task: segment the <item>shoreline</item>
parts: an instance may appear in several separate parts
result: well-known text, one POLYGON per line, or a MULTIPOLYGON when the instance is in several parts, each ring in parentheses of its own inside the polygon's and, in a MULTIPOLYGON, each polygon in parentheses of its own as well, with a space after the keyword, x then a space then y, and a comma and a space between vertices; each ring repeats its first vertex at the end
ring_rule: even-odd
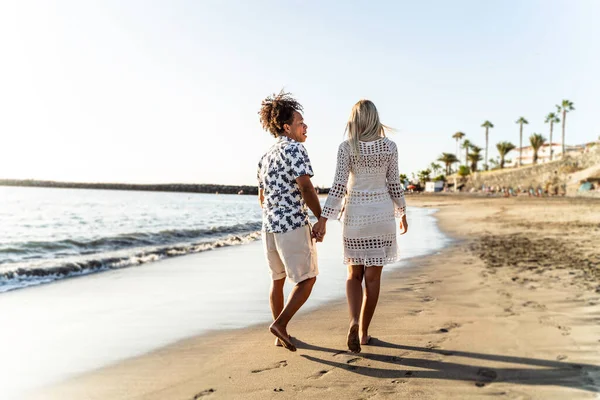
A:
POLYGON ((104 190, 127 191, 171 192, 179 193, 229 194, 258 195, 258 190, 256 185, 232 185, 210 184, 176 183, 149 184, 121 183, 103 183, 54 181, 30 179, 0 179, 0 187, 47 188, 70 189, 104 190))
MULTIPOLYGON (((514 399, 520 393, 526 398, 591 398, 600 391, 600 329, 593 315, 600 311, 599 279, 590 269, 538 267, 494 264, 498 246, 513 245, 511 237, 535 236, 527 226, 513 226, 510 219, 523 220, 533 216, 523 208, 551 214, 563 208, 584 209, 587 214, 574 216, 571 229, 585 236, 578 242, 592 244, 600 235, 600 221, 593 220, 600 203, 577 200, 549 202, 544 199, 460 198, 452 196, 421 196, 408 197, 409 206, 439 208, 435 216, 443 233, 454 240, 436 254, 409 259, 407 266, 385 274, 382 281, 382 292, 372 328, 374 343, 358 355, 346 354, 344 342, 347 320, 345 299, 334 300, 297 316, 289 327, 297 342, 298 353, 291 353, 271 345, 272 339, 264 324, 233 330, 206 333, 41 390, 31 398, 121 399, 236 398, 309 398, 386 397, 403 396, 418 398, 467 398, 503 393, 514 399), (588 229, 598 224, 598 231, 588 229), (461 209, 468 202, 469 210, 461 209), (591 223, 586 219, 591 211, 591 223)), ((569 212, 554 218, 559 228, 568 224, 569 212)), ((534 215, 533 224, 545 224, 544 215, 534 215)), ((579 260, 559 258, 557 262, 567 263, 579 260)), ((597 261, 590 255, 587 262, 597 266, 597 261)))
MULTIPOLYGON (((241 328, 261 322, 266 323, 271 319, 268 296, 270 282, 261 243, 256 242, 180 257, 174 257, 129 268, 121 268, 76 279, 65 279, 55 284, 41 285, 34 289, 13 291, 0 296, 0 324, 11 328, 0 333, 0 341, 13 344, 0 358, 0 373, 7 378, 1 398, 16 398, 22 393, 46 386, 138 356, 209 330, 241 328), (28 347, 31 354, 25 361, 19 348, 28 347)), ((319 245, 321 272, 318 285, 314 288, 310 302, 301 311, 308 312, 334 299, 344 299, 345 270, 341 258, 340 223, 332 223, 329 230, 330 239, 319 245)), ((411 237, 403 236, 404 258, 437 250, 446 240, 437 228, 430 209, 410 208, 410 220, 415 221, 411 237)), ((393 264, 397 268, 404 264, 393 264)))

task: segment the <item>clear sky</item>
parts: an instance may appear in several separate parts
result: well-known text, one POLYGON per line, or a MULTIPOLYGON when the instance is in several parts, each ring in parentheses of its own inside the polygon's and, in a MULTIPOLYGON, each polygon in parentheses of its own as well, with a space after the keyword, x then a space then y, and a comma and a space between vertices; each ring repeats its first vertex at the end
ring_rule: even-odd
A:
POLYGON ((490 134, 490 156, 496 156, 495 143, 505 140, 518 144, 518 116, 527 117, 526 136, 536 131, 548 137, 548 127, 542 120, 564 98, 574 102, 576 110, 567 117, 567 144, 579 144, 599 137, 598 118, 600 107, 600 0, 431 1, 165 1, 102 0, 45 1, 9 0, 0 2, 0 178, 24 178, 81 181, 255 184, 255 164, 274 139, 260 128, 257 112, 262 98, 284 87, 303 103, 308 130, 306 146, 315 170, 314 184, 329 186, 333 178, 336 154, 352 105, 363 97, 376 103, 383 122, 398 130, 392 137, 399 145, 400 171, 409 174, 427 166, 443 152, 455 152, 454 131, 464 131, 470 141, 484 147, 483 121, 490 120, 496 125, 490 134))

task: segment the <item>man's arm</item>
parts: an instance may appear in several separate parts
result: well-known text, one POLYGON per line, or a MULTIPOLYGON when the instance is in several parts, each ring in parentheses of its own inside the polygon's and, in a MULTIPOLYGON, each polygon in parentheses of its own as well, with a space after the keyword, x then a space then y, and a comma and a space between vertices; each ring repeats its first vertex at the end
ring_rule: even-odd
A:
POLYGON ((295 179, 299 187, 302 197, 310 210, 311 210, 315 217, 320 218, 321 214, 321 208, 317 193, 313 186, 309 175, 302 175, 295 179))
POLYGON ((259 188, 258 196, 259 198, 259 203, 261 207, 262 208, 263 208, 264 196, 264 190, 263 188, 259 188))

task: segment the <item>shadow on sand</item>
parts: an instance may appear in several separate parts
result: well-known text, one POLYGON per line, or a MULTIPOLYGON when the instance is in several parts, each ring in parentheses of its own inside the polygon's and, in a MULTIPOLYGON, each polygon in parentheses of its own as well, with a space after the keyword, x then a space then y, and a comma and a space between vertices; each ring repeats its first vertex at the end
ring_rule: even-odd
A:
POLYGON ((363 347, 363 351, 359 354, 350 353, 345 350, 328 348, 314 345, 295 339, 296 348, 330 353, 330 357, 320 358, 309 355, 302 355, 305 359, 332 367, 344 369, 359 375, 385 379, 418 378, 470 381, 481 387, 492 382, 506 382, 527 385, 539 385, 560 386, 600 393, 600 366, 529 358, 420 347, 396 344, 373 338, 370 345, 363 347), (410 352, 430 353, 453 358, 491 361, 523 365, 520 367, 500 368, 468 363, 422 359, 408 356, 410 352), (397 355, 383 355, 363 352, 370 347, 381 347, 403 351, 397 355), (361 365, 360 359, 369 360, 393 365, 393 368, 378 368, 361 365), (348 361, 340 360, 340 354, 351 355, 355 358, 348 361))

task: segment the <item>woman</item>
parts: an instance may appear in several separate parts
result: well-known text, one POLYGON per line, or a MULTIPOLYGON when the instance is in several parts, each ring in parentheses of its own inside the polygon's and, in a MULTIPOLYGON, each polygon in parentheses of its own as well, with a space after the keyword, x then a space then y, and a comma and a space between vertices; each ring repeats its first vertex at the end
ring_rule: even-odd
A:
POLYGON ((405 211, 404 193, 399 179, 397 145, 385 136, 385 131, 390 129, 381 123, 375 106, 370 100, 360 100, 353 108, 346 127, 348 139, 339 146, 335 179, 318 222, 313 229, 313 235, 320 241, 325 233, 327 220, 333 218, 341 218, 343 223, 344 263, 348 265, 348 275, 346 283, 346 290, 350 316, 350 324, 347 341, 350 350, 357 353, 361 351, 361 346, 369 343, 368 329, 378 301, 380 286, 380 279, 383 265, 395 262, 397 258, 396 227, 395 217, 401 217, 400 228, 402 234, 406 233, 408 228, 405 211), (362 285, 363 279, 365 283, 365 293, 364 300, 362 285))

